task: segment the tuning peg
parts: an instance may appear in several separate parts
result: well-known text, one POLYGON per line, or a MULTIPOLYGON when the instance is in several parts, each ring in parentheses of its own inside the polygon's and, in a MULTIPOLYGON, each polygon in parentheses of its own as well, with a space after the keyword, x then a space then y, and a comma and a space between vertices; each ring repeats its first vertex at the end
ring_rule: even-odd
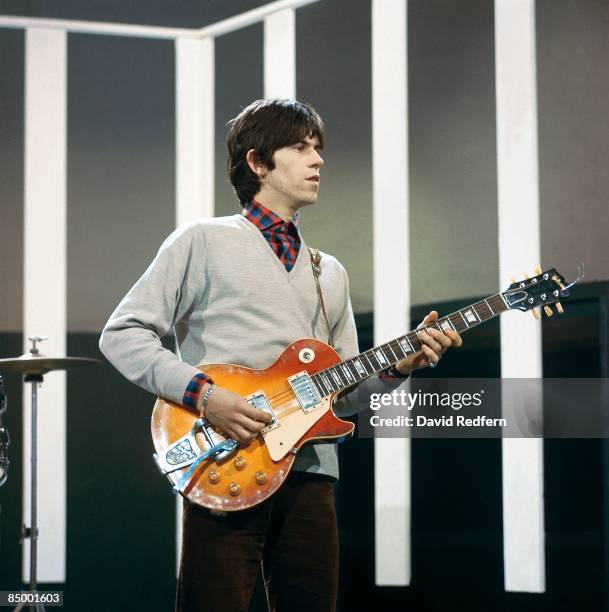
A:
POLYGON ((510 279, 509 279, 511 283, 517 283, 517 281, 515 277, 510 277, 510 279))
POLYGON ((556 275, 553 275, 552 278, 559 286, 561 290, 564 290, 565 288, 564 284, 561 281, 556 275))
POLYGON ((553 311, 551 309, 548 305, 544 305, 544 311, 548 317, 551 317, 553 315, 553 311))
POLYGON ((529 275, 527 273, 523 273, 523 277, 527 280, 529 279, 529 275))
POLYGON ((537 275, 541 274, 542 272, 542 268, 540 266, 536 266, 534 269, 534 273, 537 275))
POLYGON ((539 320, 540 316, 537 310, 536 309, 532 309, 532 314, 535 319, 539 320))
POLYGON ((557 310, 559 314, 561 314, 565 311, 564 310, 560 302, 556 302, 555 305, 557 310))

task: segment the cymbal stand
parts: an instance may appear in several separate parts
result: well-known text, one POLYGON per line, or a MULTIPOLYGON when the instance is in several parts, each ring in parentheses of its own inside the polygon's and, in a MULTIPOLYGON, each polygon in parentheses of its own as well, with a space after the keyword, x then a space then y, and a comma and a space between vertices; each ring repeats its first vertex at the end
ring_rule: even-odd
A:
MULTIPOLYGON (((37 594, 37 542, 38 538, 37 517, 37 413, 38 385, 43 382, 43 374, 26 374, 23 381, 31 384, 31 447, 30 502, 30 528, 23 524, 22 533, 22 540, 30 539, 30 575, 29 592, 37 594)), ((40 602, 25 603, 21 602, 13 611, 18 612, 27 607, 38 612, 44 612, 44 607, 40 602)), ((34 336, 29 339, 34 343, 30 353, 35 354, 39 353, 36 343, 44 339, 44 337, 34 336)))

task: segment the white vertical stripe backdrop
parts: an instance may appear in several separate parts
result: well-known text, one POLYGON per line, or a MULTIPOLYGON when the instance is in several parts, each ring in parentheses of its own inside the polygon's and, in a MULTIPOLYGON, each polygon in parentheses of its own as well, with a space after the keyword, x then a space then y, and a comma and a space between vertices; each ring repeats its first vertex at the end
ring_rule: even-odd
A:
MULTIPOLYGON (((512 276, 520 276, 540 263, 536 85, 535 0, 495 0, 495 33, 499 243, 499 270, 501 282, 512 276)), ((502 447, 504 550, 504 588, 509 591, 543 592, 545 588, 543 439, 504 439, 502 447)), ((542 376, 541 340, 541 323, 529 317, 508 316, 501 317, 501 369, 503 378, 538 378, 542 376)), ((509 410, 508 399, 504 398, 503 411, 509 410)))
MULTIPOLYGON (((409 203, 407 99, 407 0, 372 0, 372 74, 373 186, 374 316, 375 345, 404 333, 409 328, 410 294, 410 271, 408 229, 409 203), (385 264, 388 259, 392 262, 390 268, 385 264), (403 279, 396 284, 395 278, 403 279)), ((411 506, 410 439, 375 439, 375 526, 376 584, 401 586, 409 584, 411 576, 410 531, 411 506)))
MULTIPOLYGON (((29 350, 28 335, 45 335, 50 338, 41 346, 41 352, 51 355, 65 355, 66 349, 66 33, 61 31, 28 28, 25 39, 25 144, 24 213, 24 350, 29 350)), ((38 551, 38 577, 40 582, 64 582, 66 557, 66 377, 64 372, 55 372, 46 375, 39 392, 38 411, 38 523, 40 533, 38 551)), ((30 454, 31 416, 30 385, 26 384, 23 389, 24 417, 23 439, 24 523, 30 525, 30 454)), ((29 540, 24 540, 22 573, 24 581, 29 581, 29 540)))
POLYGON ((296 94, 295 41, 295 10, 288 8, 268 16, 264 22, 264 97, 269 98, 277 97, 288 98, 294 98, 296 94))
MULTIPOLYGON (((176 227, 199 217, 213 217, 215 213, 214 190, 214 141, 215 93, 214 38, 199 39, 179 38, 175 40, 176 102, 176 147, 175 162, 176 184, 176 227)), ((176 496, 176 575, 179 571, 182 533, 182 496, 176 496)))

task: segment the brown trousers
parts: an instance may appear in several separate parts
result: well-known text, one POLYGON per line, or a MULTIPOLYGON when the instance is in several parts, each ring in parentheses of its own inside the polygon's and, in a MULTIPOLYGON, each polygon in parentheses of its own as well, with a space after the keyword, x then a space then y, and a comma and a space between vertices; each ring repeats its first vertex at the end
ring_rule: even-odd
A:
POLYGON ((270 612, 335 612, 338 578, 338 537, 334 499, 333 482, 326 478, 293 472, 281 488, 269 499, 252 509, 223 516, 212 515, 208 510, 188 502, 184 503, 182 555, 176 600, 176 612, 247 612, 254 585, 262 564, 270 612))

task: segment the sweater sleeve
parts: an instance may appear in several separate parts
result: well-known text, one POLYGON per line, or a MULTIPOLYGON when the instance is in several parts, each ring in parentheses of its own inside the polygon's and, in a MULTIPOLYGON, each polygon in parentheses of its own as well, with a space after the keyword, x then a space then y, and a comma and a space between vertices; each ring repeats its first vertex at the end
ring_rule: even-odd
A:
POLYGON ((161 246, 157 255, 148 268, 126 295, 112 314, 103 330, 99 345, 103 354, 127 379, 150 392, 180 404, 193 405, 202 385, 210 380, 193 366, 183 362, 172 352, 163 347, 160 339, 179 321, 190 312, 204 291, 204 242, 200 225, 190 224, 177 229, 169 236, 161 246), (199 285, 186 281, 190 277, 201 279, 199 285))
MULTIPOLYGON (((387 393, 393 391, 399 383, 403 383, 409 377, 381 376, 373 375, 335 402, 333 408, 337 416, 349 416, 357 413, 370 406, 370 394, 375 393, 387 393)), ((348 275, 341 265, 344 278, 344 308, 338 320, 333 329, 335 348, 343 360, 351 358, 359 354, 357 332, 350 297, 348 275)))

